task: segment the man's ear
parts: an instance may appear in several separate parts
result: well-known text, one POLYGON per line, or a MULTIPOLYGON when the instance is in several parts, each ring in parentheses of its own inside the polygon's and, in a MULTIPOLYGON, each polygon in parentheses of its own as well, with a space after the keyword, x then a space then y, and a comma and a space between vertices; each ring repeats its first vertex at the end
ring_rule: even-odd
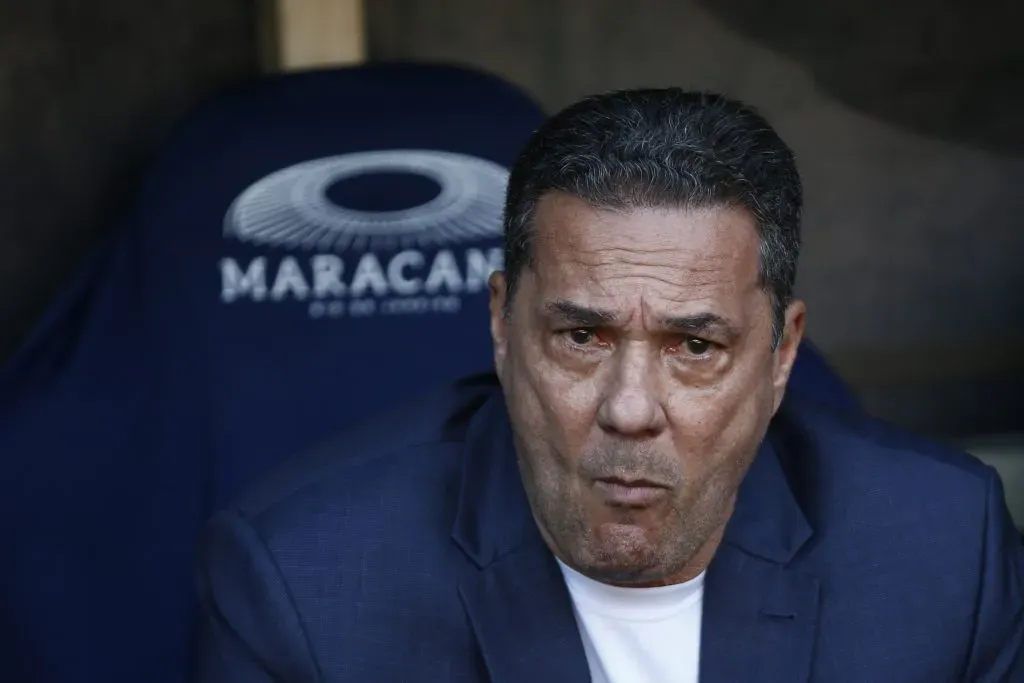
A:
POLYGON ((778 410, 783 398, 793 365, 796 361, 798 350, 804 336, 806 305, 802 300, 794 300, 789 305, 786 311, 782 338, 779 345, 774 354, 773 382, 774 390, 774 410, 778 410))
POLYGON ((508 324, 506 312, 510 302, 508 302, 507 279, 504 271, 494 271, 488 279, 489 295, 490 329, 493 343, 495 370, 500 380, 503 376, 505 360, 507 356, 508 324))

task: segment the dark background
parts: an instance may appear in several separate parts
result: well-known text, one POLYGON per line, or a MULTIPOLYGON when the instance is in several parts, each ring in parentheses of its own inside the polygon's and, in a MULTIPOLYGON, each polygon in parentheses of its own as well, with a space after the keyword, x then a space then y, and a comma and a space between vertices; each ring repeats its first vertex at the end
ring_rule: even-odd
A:
MULTIPOLYGON (((479 65, 519 82, 552 110, 590 92, 625 86, 674 84, 725 91, 760 106, 797 151, 808 191, 804 254, 799 289, 811 306, 810 333, 875 412, 912 428, 949 436, 1024 429, 1024 192, 1024 39, 1024 3, 908 0, 847 2, 723 0, 370 0, 365 4, 371 58, 434 59, 479 65)), ((89 247, 111 231, 152 155, 182 114, 224 85, 260 71, 256 5, 248 0, 152 0, 141 4, 114 0, 0 0, 0 319, 0 356, 10 351, 89 247)))

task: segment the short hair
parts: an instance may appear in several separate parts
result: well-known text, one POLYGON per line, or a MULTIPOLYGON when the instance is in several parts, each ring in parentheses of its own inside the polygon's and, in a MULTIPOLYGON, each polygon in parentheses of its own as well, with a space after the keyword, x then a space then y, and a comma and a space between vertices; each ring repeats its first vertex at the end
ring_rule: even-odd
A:
POLYGON ((793 153, 763 117, 752 107, 718 94, 669 88, 625 90, 589 97, 566 108, 544 123, 521 150, 510 174, 504 216, 504 242, 508 314, 523 268, 532 266, 534 217, 539 199, 556 190, 576 197, 599 209, 743 207, 755 218, 760 240, 760 282, 770 300, 773 313, 773 347, 782 340, 786 308, 792 299, 801 240, 802 188, 793 153))

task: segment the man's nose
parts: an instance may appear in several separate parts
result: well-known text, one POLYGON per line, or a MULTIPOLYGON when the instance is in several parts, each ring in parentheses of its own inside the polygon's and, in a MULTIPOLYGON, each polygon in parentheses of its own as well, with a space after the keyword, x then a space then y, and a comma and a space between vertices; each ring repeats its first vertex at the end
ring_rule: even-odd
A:
POLYGON ((619 348, 613 361, 614 366, 610 368, 597 417, 602 429, 628 438, 648 438, 658 435, 666 427, 666 418, 660 395, 660 383, 657 374, 657 362, 641 345, 619 348))

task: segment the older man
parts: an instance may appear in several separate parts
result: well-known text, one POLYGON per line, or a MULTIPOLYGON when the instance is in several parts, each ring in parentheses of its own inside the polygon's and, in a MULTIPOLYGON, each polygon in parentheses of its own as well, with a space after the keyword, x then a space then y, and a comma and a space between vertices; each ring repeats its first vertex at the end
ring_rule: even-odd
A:
MULTIPOLYGON (((490 282, 496 376, 471 379, 325 445, 213 520, 204 538, 200 588, 209 614, 199 680, 205 683, 439 681, 655 683, 1024 681, 1024 549, 1011 523, 996 474, 969 457, 919 441, 876 423, 783 397, 804 327, 805 306, 792 295, 800 243, 801 185, 791 151, 751 108, 719 96, 668 89, 619 92, 587 99, 554 116, 525 147, 511 175, 506 210, 506 269, 490 282)), ((428 350, 430 339, 409 338, 409 353, 428 350)))

